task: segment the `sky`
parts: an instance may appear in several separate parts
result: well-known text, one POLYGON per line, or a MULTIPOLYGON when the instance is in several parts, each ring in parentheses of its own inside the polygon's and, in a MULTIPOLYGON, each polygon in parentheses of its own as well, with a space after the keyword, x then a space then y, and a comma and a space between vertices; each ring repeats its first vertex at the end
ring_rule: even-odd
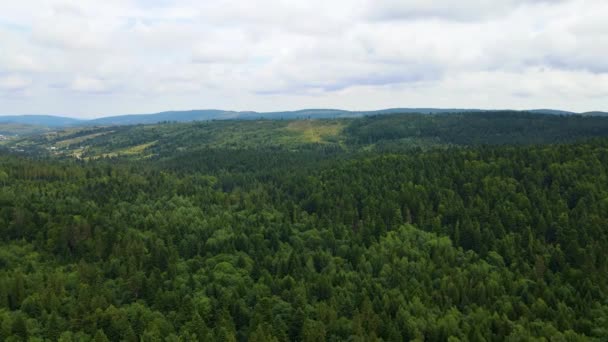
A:
POLYGON ((215 0, 19 0, 0 2, 0 114, 55 114, 84 118, 168 110, 209 109, 272 111, 311 108, 331 108, 366 110, 396 107, 416 107, 514 109, 549 108, 577 111, 608 110, 608 0, 313 0, 299 1, 253 0, 243 1, 215 0))

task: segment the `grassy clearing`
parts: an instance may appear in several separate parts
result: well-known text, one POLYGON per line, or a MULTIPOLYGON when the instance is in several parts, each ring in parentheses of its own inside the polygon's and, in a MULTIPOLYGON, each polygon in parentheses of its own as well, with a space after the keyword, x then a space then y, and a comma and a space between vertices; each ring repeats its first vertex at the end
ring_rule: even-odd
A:
POLYGON ((112 133, 114 132, 112 131, 109 131, 105 132, 100 132, 87 135, 73 138, 59 141, 54 144, 56 147, 61 148, 67 147, 71 145, 78 144, 90 139, 107 134, 112 133))
POLYGON ((345 122, 334 120, 303 120, 299 121, 294 121, 289 123, 285 128, 288 132, 295 133, 295 137, 292 136, 287 138, 291 139, 295 138, 299 143, 323 143, 336 142, 339 138, 345 125, 345 122))
MULTIPOLYGON (((158 142, 156 141, 146 143, 142 144, 133 146, 110 152, 102 153, 95 155, 89 156, 88 159, 109 158, 123 156, 136 156, 144 153, 146 149, 152 146, 158 142)), ((153 154, 148 154, 141 157, 143 158, 150 158, 153 154)))
POLYGON ((69 155, 77 159, 83 159, 82 156, 85 150, 84 148, 80 148, 70 151, 69 155))
POLYGON ((152 146, 157 143, 157 141, 154 141, 150 142, 134 146, 118 151, 118 154, 131 155, 139 154, 143 153, 146 149, 152 146))

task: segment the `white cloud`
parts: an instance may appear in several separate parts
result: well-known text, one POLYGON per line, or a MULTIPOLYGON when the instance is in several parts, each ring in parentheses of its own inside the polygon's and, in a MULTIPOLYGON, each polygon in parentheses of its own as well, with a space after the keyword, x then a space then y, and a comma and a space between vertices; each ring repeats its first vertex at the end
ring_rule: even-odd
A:
POLYGON ((487 20, 505 15, 512 11, 522 8, 528 10, 532 7, 544 6, 563 3, 564 0, 460 0, 437 0, 433 1, 421 0, 384 0, 386 1, 370 2, 366 12, 369 18, 373 20, 386 20, 390 21, 395 20, 412 19, 417 20, 433 18, 438 18, 453 21, 468 21, 487 20))
POLYGON ((107 93, 113 90, 114 88, 111 81, 109 81, 97 78, 91 77, 78 76, 70 83, 70 89, 74 91, 80 92, 91 93, 107 93))
POLYGON ((4 77, 0 76, 0 91, 21 91, 25 89, 31 85, 31 80, 18 75, 9 75, 4 77))
POLYGON ((203 41, 197 43, 197 45, 194 49, 192 59, 193 63, 218 64, 224 64, 245 63, 254 56, 251 52, 253 44, 248 41, 247 37, 244 37, 239 31, 234 34, 229 32, 225 32, 217 37, 206 37, 202 39, 203 41))
POLYGON ((4 89, 28 89, 18 96, 28 96, 28 101, 11 101, 2 109, 11 112, 58 112, 93 115, 209 107, 233 109, 274 110, 310 107, 332 107, 363 109, 399 106, 483 107, 492 108, 552 107, 577 110, 606 109, 600 100, 608 86, 606 75, 608 71, 608 2, 601 0, 464 0, 460 1, 384 0, 289 1, 277 0, 244 1, 230 0, 208 1, 74 0, 0 2, 0 76, 4 89))

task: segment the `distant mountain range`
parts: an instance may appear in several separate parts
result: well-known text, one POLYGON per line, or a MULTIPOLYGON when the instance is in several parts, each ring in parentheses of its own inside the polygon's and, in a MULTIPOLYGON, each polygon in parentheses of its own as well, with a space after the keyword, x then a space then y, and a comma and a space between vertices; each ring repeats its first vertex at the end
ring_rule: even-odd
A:
POLYGON ((14 116, 0 116, 0 124, 4 123, 19 124, 23 124, 35 126, 54 127, 60 127, 75 126, 87 121, 67 117, 51 115, 16 115, 14 116))
MULTIPOLYGON (((339 118, 398 113, 421 113, 425 114, 446 113, 494 111, 496 110, 468 109, 411 108, 392 108, 387 109, 368 111, 353 111, 334 109, 306 109, 294 111, 261 112, 249 111, 203 110, 175 111, 169 111, 150 114, 136 114, 112 116, 88 120, 77 119, 63 116, 45 115, 30 115, 0 116, 0 123, 15 123, 56 128, 89 125, 118 125, 151 124, 165 121, 180 122, 236 119, 247 120, 264 118, 269 119, 339 118)), ((535 109, 527 111, 538 114, 569 115, 608 116, 608 112, 597 111, 581 113, 548 109, 535 109)))

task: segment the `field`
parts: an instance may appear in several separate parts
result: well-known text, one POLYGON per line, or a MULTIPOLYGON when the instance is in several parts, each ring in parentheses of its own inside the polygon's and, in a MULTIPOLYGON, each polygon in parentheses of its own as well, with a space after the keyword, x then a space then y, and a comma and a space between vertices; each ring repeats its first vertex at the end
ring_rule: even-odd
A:
POLYGON ((302 120, 300 121, 295 121, 289 122, 285 128, 287 131, 295 133, 293 139, 298 143, 302 144, 331 143, 339 142, 342 137, 342 132, 347 122, 343 120, 302 120))

